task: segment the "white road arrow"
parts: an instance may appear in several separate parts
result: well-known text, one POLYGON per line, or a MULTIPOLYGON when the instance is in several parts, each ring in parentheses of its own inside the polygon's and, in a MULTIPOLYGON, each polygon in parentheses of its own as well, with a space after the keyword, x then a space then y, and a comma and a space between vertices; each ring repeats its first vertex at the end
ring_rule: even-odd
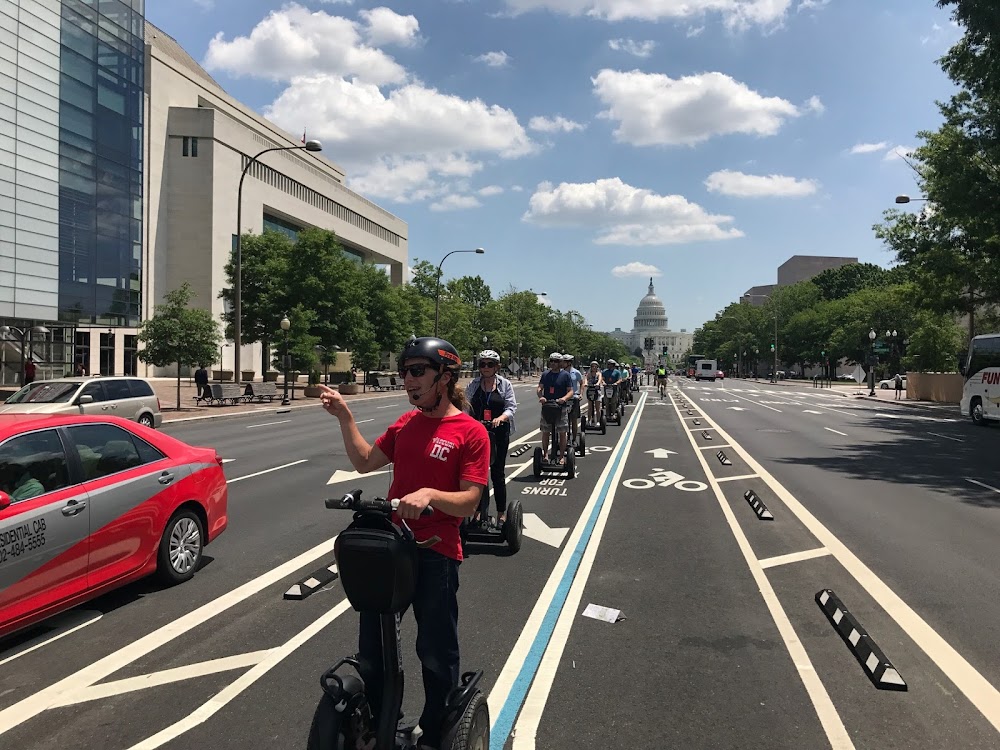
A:
POLYGON ((726 407, 731 410, 741 411, 746 410, 745 408, 741 407, 726 407))
POLYGON ((367 477, 375 476, 380 474, 389 473, 389 470, 385 470, 370 472, 366 474, 362 474, 355 471, 336 470, 328 481, 327 485, 356 480, 367 477))
POLYGON ((677 455, 677 453, 673 451, 666 449, 660 448, 656 448, 656 449, 645 451, 645 453, 652 454, 654 458, 668 458, 670 454, 677 455))
POLYGON ((803 413, 816 414, 822 414, 822 412, 811 410, 804 410, 803 413))
POLYGON ((556 548, 560 547, 565 536, 568 532, 570 528, 550 528, 537 514, 531 513, 523 513, 523 535, 549 545, 556 548))

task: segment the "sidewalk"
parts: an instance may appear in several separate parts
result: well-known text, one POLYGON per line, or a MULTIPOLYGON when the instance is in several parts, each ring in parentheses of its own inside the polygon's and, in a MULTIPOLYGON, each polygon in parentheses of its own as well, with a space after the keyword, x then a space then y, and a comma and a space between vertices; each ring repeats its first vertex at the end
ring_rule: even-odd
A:
MULTIPOLYGON (((874 396, 869 396, 870 390, 869 385, 850 382, 834 381, 831 388, 813 388, 813 380, 799 379, 789 380, 779 380, 776 385, 784 387, 794 387, 803 391, 814 390, 819 394, 826 393, 832 393, 849 398, 861 398, 872 401, 885 401, 907 406, 945 411, 959 415, 959 404, 937 402, 908 398, 904 390, 903 397, 897 401, 894 389, 881 389, 876 387, 874 396)), ((762 378, 756 381, 749 379, 726 379, 729 380, 750 383, 772 384, 769 379, 762 378)))

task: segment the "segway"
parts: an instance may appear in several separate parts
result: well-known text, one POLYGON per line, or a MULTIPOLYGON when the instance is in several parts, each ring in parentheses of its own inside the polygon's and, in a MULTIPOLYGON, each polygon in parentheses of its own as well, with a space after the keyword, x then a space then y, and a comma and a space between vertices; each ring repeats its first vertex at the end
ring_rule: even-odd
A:
MULTIPOLYGON (((319 678, 323 694, 315 711, 308 739, 308 750, 337 750, 360 747, 376 750, 415 750, 423 733, 419 726, 403 728, 400 710, 403 698, 404 676, 399 646, 399 617, 409 606, 414 596, 418 562, 417 546, 406 523, 397 526, 391 522, 391 513, 398 505, 398 500, 388 501, 382 498, 363 500, 359 489, 339 498, 327 499, 326 508, 355 511, 353 522, 337 537, 335 548, 338 570, 348 600, 356 611, 378 614, 381 622, 383 684, 380 715, 372 715, 358 656, 344 657, 319 678)), ((448 695, 440 748, 451 750, 489 747, 490 721, 486 698, 478 687, 483 675, 481 671, 463 673, 459 685, 448 695)), ((433 512, 429 507, 424 514, 433 512)))
POLYGON ((555 400, 547 400, 542 405, 542 415, 550 428, 550 448, 548 456, 544 455, 541 447, 536 447, 533 456, 533 470, 535 478, 542 478, 543 473, 564 473, 566 477, 571 479, 575 477, 575 452, 568 449, 564 466, 558 463, 559 442, 557 429, 561 416, 562 406, 555 400))
POLYGON ((584 457, 586 453, 586 447, 585 432, 582 428, 583 417, 580 405, 581 399, 573 399, 569 417, 570 421, 570 433, 572 436, 574 423, 577 428, 576 433, 573 437, 572 442, 573 451, 577 457, 584 457), (579 423, 575 423, 575 418, 573 415, 574 410, 579 410, 581 414, 579 423))
MULTIPOLYGON (((474 517, 463 519, 460 529, 461 539, 464 553, 467 543, 506 543, 511 554, 517 553, 521 547, 523 527, 523 510, 520 500, 516 498, 508 502, 505 522, 497 524, 497 517, 490 516, 490 499, 491 477, 488 476, 487 483, 482 491, 478 508, 480 521, 476 521, 474 517)), ((491 455, 490 464, 492 469, 494 462, 505 458, 497 453, 495 441, 495 429, 490 421, 483 421, 484 426, 490 436, 491 455)))
POLYGON ((622 411, 621 406, 618 400, 618 391, 619 389, 617 385, 605 385, 604 394, 605 420, 608 422, 614 421, 616 425, 621 425, 622 419, 622 411))
MULTIPOLYGON (((587 431, 599 432, 603 435, 606 434, 606 420, 603 407, 597 410, 599 417, 599 422, 595 423, 588 422, 586 413, 581 416, 581 439, 587 431)), ((599 391, 598 386, 594 385, 587 386, 587 398, 589 402, 598 402, 599 391)))

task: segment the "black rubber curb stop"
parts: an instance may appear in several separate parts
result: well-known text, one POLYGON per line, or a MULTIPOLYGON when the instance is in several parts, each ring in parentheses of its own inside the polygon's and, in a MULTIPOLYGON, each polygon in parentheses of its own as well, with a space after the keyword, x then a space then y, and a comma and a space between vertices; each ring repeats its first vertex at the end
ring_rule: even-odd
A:
POLYGON ((753 490, 748 490, 744 493, 744 497, 760 520, 774 520, 774 517, 763 502, 756 494, 753 490))
POLYGON ((908 691, 907 685, 897 670, 874 642, 854 616, 848 612, 841 601, 831 589, 823 589, 814 596, 816 601, 857 659, 876 688, 887 690, 908 691))
POLYGON ((331 583, 339 577, 336 564, 331 564, 317 570, 307 577, 292 586, 284 593, 283 598, 287 600, 302 600, 318 590, 331 583))
POLYGON ((707 430, 703 430, 702 433, 702 437, 706 440, 712 440, 712 436, 711 435, 707 430))
POLYGON ((717 453, 717 457, 722 465, 728 466, 732 466, 732 463, 725 453, 721 450, 717 453))
POLYGON ((530 450, 530 445, 527 444, 523 444, 514 451, 509 454, 510 457, 517 457, 521 455, 530 450))

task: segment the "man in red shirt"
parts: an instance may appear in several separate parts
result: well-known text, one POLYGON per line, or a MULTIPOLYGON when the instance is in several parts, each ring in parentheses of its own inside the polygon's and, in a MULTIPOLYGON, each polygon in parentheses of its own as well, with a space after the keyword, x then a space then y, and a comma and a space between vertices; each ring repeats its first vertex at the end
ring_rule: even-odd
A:
MULTIPOLYGON (((405 519, 419 545, 417 586, 412 605, 417 626, 416 650, 422 665, 425 703, 419 724, 424 733, 422 743, 436 748, 440 743, 447 695, 459 682, 458 601, 458 571, 462 556, 459 528, 463 518, 474 514, 489 473, 490 445, 485 427, 465 412, 465 394, 456 384, 462 361, 453 345, 439 338, 425 337, 408 341, 400 356, 400 375, 411 405, 417 408, 403 414, 372 446, 361 435, 349 407, 337 390, 324 387, 320 398, 324 409, 338 418, 347 454, 355 470, 363 474, 394 463, 394 474, 387 498, 400 500, 393 522, 405 519), (433 514, 421 518, 422 510, 430 505, 433 514)), ((378 614, 360 613, 359 660, 368 698, 377 717, 382 690, 381 628, 378 614)))

